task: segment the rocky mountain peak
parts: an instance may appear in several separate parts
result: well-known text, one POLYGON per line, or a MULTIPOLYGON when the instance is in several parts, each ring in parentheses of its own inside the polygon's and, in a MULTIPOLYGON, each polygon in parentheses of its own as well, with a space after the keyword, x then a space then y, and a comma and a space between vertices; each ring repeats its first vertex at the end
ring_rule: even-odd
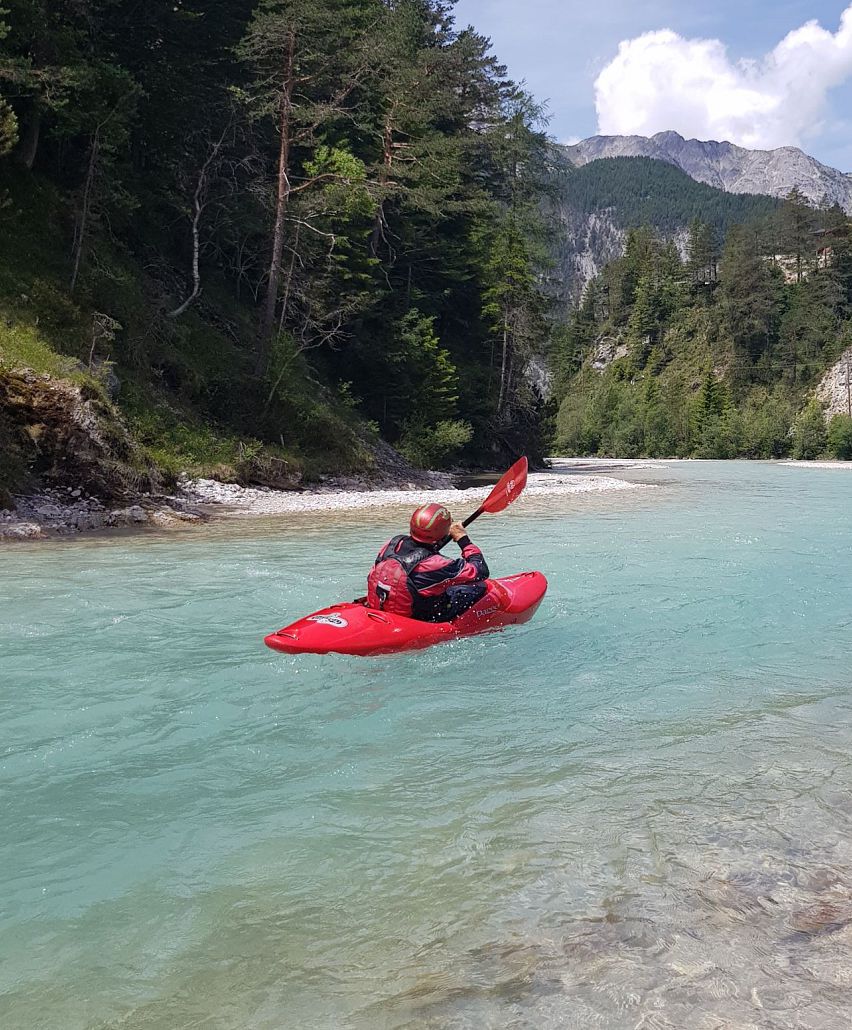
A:
POLYGON ((822 163, 795 147, 784 147, 773 150, 750 150, 725 141, 687 140, 677 132, 669 130, 650 136, 595 136, 563 149, 573 164, 581 166, 602 158, 619 157, 650 157, 674 165, 696 180, 731 193, 767 194, 771 196, 786 196, 795 186, 813 204, 836 203, 852 214, 852 176, 822 163))

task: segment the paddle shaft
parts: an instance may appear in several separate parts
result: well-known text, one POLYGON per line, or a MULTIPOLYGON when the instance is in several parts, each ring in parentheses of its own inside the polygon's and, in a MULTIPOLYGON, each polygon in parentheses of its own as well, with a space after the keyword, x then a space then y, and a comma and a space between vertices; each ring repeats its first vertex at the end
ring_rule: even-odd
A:
POLYGON ((462 521, 461 525, 466 528, 473 522, 483 513, 484 509, 482 506, 464 520, 462 521))

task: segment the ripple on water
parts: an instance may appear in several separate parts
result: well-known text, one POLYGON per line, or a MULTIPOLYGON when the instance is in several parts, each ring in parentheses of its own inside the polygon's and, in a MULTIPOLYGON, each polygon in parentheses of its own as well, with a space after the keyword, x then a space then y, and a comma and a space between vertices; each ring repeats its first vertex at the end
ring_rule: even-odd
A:
MULTIPOLYGON (((69 544, 4 552, 0 593, 4 735, 0 750, 6 831, 0 842, 0 1025, 76 1028, 454 1028, 845 1028, 852 1024, 852 704, 844 634, 852 611, 852 553, 847 540, 845 478, 756 465, 691 463, 620 473, 663 483, 661 490, 540 498, 477 531, 495 567, 508 573, 535 564, 549 575, 552 589, 535 621, 512 632, 380 660, 284 657, 263 650, 262 634, 298 614, 355 593, 375 542, 327 517, 289 530, 272 521, 180 537, 69 544)), ((394 528, 391 514, 371 511, 378 543, 394 528)))

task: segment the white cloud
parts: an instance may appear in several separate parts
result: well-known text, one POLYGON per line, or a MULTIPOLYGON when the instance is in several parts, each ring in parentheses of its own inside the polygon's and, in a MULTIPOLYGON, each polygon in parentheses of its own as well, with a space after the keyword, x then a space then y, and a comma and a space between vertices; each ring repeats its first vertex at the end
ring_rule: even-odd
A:
POLYGON ((790 32, 774 49, 759 60, 732 61, 723 42, 716 39, 687 39, 668 29, 648 33, 620 43, 617 56, 602 70, 595 83, 596 104, 600 134, 650 134, 669 129, 702 139, 728 140, 747 147, 768 149, 785 145, 794 145, 819 131, 828 91, 852 77, 852 3, 844 12, 837 33, 831 33, 813 20, 790 32))

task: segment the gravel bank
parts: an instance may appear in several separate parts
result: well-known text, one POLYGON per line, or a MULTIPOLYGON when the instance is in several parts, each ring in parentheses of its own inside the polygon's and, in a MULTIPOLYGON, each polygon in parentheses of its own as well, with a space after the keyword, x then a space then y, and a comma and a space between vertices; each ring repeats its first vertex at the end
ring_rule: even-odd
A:
MULTIPOLYGON (((380 507, 437 501, 460 504, 481 501, 487 493, 487 488, 482 486, 468 489, 445 487, 438 489, 386 489, 367 491, 340 490, 296 493, 240 487, 211 480, 196 480, 186 486, 186 495, 196 504, 227 506, 226 514, 237 517, 380 507)), ((642 485, 598 475, 562 475, 551 473, 532 473, 529 478, 525 496, 598 493, 613 491, 643 489, 642 485)))
MULTIPOLYGON (((309 512, 323 512, 411 505, 433 501, 475 507, 487 494, 488 487, 482 485, 466 489, 453 488, 450 477, 435 473, 427 486, 407 482, 402 486, 374 489, 352 480, 334 481, 314 491, 282 491, 269 488, 252 488, 205 479, 181 481, 179 492, 172 496, 143 495, 126 507, 109 508, 96 498, 87 496, 79 489, 45 491, 33 496, 17 498, 15 511, 0 511, 0 541, 41 539, 120 527, 143 528, 167 528, 204 521, 212 515, 234 517, 273 516, 309 512)), ((640 489, 642 485, 592 473, 561 474, 557 471, 530 474, 526 496, 590 494, 640 489)))

